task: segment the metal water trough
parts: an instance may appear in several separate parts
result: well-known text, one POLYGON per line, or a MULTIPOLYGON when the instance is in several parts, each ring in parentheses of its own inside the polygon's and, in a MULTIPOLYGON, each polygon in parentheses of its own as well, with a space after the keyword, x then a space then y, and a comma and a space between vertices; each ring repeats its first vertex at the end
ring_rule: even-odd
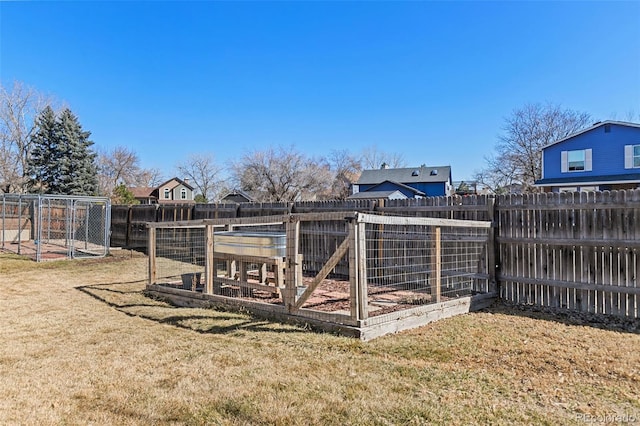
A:
POLYGON ((224 232, 216 232, 214 238, 214 252, 243 256, 265 257, 270 258, 286 256, 286 234, 279 232, 258 232, 236 231, 228 231, 224 232))

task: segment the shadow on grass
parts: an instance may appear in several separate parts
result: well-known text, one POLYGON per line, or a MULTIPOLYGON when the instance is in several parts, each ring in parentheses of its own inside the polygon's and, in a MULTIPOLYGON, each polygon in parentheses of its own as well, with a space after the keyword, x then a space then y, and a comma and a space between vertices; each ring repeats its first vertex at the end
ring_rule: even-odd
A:
POLYGON ((612 331, 636 334, 640 334, 640 319, 636 319, 621 317, 613 315, 598 314, 558 308, 544 307, 533 305, 514 304, 498 299, 489 307, 481 310, 478 312, 486 312, 494 314, 500 314, 542 320, 551 321, 573 326, 587 326, 600 329, 612 331))
POLYGON ((305 327, 298 327, 270 321, 255 317, 246 312, 232 312, 224 310, 210 309, 211 315, 191 314, 192 308, 177 307, 166 302, 151 298, 144 294, 144 290, 120 290, 112 288, 114 286, 144 283, 140 281, 96 284, 80 286, 74 288, 128 316, 141 318, 163 324, 171 325, 180 328, 200 333, 225 334, 241 331, 287 333, 300 333, 305 331, 305 327), (114 301, 105 296, 117 294, 122 295, 138 296, 136 301, 114 301), (162 310, 155 315, 137 311, 135 309, 148 309, 162 310), (185 314, 164 316, 167 311, 184 313, 185 314), (149 302, 136 303, 141 298, 149 302))

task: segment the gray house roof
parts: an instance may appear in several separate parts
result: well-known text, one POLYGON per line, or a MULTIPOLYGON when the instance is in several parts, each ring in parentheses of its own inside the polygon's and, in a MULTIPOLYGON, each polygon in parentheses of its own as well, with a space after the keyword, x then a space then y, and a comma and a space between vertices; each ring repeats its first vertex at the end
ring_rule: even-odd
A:
POLYGON ((347 199, 405 199, 407 198, 404 194, 397 190, 391 190, 389 191, 370 191, 360 192, 350 195, 347 199))
POLYGON ((381 190, 377 189, 384 184, 389 183, 399 188, 404 189, 408 191, 413 193, 416 196, 426 196, 426 194, 425 193, 421 191, 404 184, 401 183, 388 180, 386 180, 369 188, 366 192, 379 191, 381 190))
POLYGON ((451 174, 451 166, 420 166, 422 167, 402 168, 376 169, 368 170, 363 170, 361 175, 356 184, 378 184, 387 181, 397 182, 402 184, 415 183, 434 183, 449 182, 451 174))
POLYGON ((255 202, 255 199, 246 192, 239 189, 234 189, 221 198, 222 201, 229 201, 238 203, 239 202, 255 202))
POLYGON ((617 121, 611 121, 607 121, 599 122, 595 123, 590 127, 583 129, 557 141, 551 143, 543 147, 542 149, 549 147, 567 140, 605 125, 618 125, 622 126, 640 128, 640 124, 636 123, 617 121))

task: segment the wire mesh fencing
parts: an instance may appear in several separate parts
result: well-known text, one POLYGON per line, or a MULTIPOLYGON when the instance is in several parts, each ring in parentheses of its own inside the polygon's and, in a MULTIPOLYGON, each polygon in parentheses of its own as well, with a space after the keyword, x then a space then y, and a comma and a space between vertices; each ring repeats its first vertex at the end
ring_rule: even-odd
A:
POLYGON ((71 258, 98 257, 106 256, 109 251, 110 199, 101 197, 82 197, 50 195, 2 194, 1 219, 2 224, 0 234, 2 250, 27 256, 37 261, 71 258))
POLYGON ((157 228, 156 233, 155 245, 156 273, 157 279, 168 284, 195 291, 202 290, 203 285, 202 276, 205 266, 205 225, 194 227, 179 227, 157 228))
POLYGON ((202 300, 219 300, 219 296, 252 304, 271 305, 274 312, 349 325, 372 324, 406 317, 405 311, 436 303, 446 303, 470 296, 495 292, 495 271, 489 271, 492 260, 492 228, 490 222, 425 218, 384 216, 358 213, 292 214, 268 218, 244 218, 205 220, 197 222, 149 223, 150 247, 150 284, 204 293, 202 300))
POLYGON ((454 226, 448 225, 449 221, 443 221, 439 224, 396 224, 390 221, 386 223, 366 223, 365 228, 367 297, 369 306, 368 315, 373 316, 417 305, 436 303, 489 291, 488 256, 489 227, 471 227, 459 222, 454 226))
POLYGON ((167 286, 198 292, 207 292, 228 297, 248 299, 270 303, 279 302, 284 282, 285 232, 282 224, 248 226, 244 225, 224 226, 204 225, 203 220, 190 224, 159 224, 152 227, 150 235, 152 250, 149 254, 152 259, 153 276, 152 281, 167 286), (211 269, 211 289, 206 289, 206 279, 207 267, 211 269), (207 250, 209 237, 211 242, 207 250), (208 236, 208 232, 214 233, 208 236))

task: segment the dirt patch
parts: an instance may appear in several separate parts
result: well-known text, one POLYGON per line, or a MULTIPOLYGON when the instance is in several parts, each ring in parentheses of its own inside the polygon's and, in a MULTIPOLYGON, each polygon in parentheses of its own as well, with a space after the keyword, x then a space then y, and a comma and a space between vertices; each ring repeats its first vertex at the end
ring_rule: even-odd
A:
POLYGON ((551 320, 566 324, 579 326, 586 325, 607 330, 619 331, 640 334, 640 319, 634 319, 626 318, 610 315, 602 315, 585 312, 571 311, 564 309, 531 305, 520 305, 501 300, 499 300, 489 310, 493 312, 525 317, 551 320))

